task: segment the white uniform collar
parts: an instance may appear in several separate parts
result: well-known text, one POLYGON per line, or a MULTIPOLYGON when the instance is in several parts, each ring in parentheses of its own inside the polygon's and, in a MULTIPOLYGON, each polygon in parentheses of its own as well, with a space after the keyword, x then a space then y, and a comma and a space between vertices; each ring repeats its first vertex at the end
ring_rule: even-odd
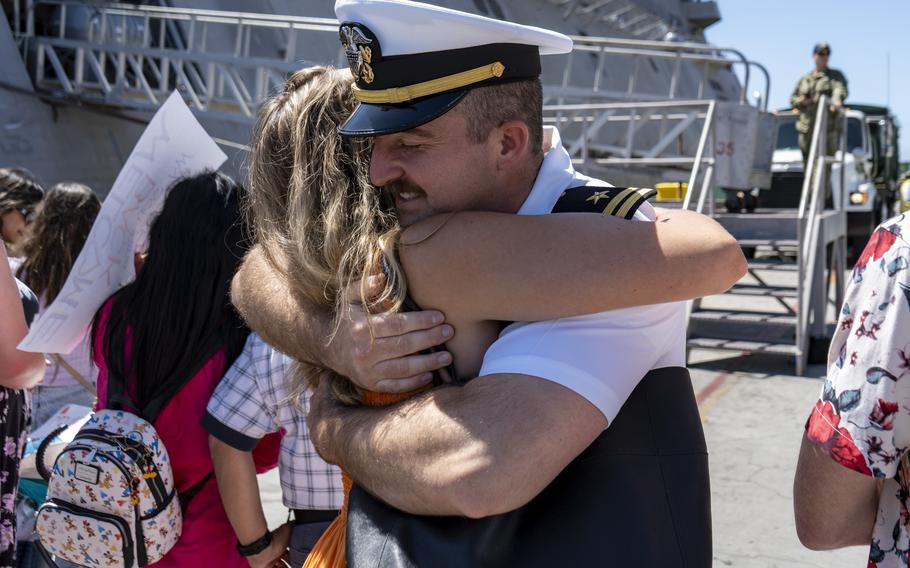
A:
POLYGON ((588 177, 575 171, 569 154, 562 144, 560 135, 556 127, 546 126, 544 130, 544 147, 549 146, 532 189, 516 214, 523 215, 534 215, 547 214, 551 212, 562 192, 569 187, 584 185, 609 186, 605 182, 588 177))

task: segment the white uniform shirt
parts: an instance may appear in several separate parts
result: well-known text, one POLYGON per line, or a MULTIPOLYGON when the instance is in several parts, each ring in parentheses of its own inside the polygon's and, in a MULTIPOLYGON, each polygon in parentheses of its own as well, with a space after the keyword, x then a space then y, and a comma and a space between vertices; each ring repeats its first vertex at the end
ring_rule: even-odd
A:
MULTIPOLYGON (((646 373, 653 369, 685 365, 685 342, 686 330, 685 303, 677 302, 608 311, 590 315, 537 322, 518 322, 507 326, 485 354, 480 376, 505 373, 524 374, 546 379, 567 387, 592 403, 612 422, 629 395, 646 373)), ((603 186, 609 185, 576 172, 556 130, 548 127, 544 133, 551 138, 551 146, 545 157, 534 186, 518 213, 524 215, 549 214, 564 189, 587 184, 603 186)), ((634 217, 636 221, 654 221, 654 209, 645 202, 634 217)), ((617 246, 623 244, 605 242, 603 246, 617 246)))

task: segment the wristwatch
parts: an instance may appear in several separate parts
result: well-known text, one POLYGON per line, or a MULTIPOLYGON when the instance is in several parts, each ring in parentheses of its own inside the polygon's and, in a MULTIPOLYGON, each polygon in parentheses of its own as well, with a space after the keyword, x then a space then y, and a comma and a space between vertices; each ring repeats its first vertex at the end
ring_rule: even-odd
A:
POLYGON ((238 541, 236 547, 240 554, 246 557, 257 555, 268 548, 272 541, 272 532, 267 530, 263 536, 256 540, 248 544, 244 545, 238 541))

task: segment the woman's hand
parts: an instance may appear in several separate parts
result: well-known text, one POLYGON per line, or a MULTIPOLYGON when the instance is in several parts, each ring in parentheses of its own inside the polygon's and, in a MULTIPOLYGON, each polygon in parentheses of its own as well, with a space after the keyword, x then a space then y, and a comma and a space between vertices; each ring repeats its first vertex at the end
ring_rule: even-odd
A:
POLYGON ((422 311, 379 316, 369 316, 359 304, 359 290, 355 284, 346 293, 351 307, 330 344, 326 343, 333 330, 333 319, 322 308, 311 304, 292 291, 286 265, 279 257, 277 265, 269 261, 258 244, 247 255, 232 284, 232 301, 248 325, 257 332, 271 345, 297 359, 329 368, 350 379, 361 388, 390 393, 409 391, 426 383, 432 371, 447 366, 450 360, 447 355, 416 355, 420 351, 445 342, 453 333, 451 326, 445 325, 443 313, 436 311, 422 311))
POLYGON ((362 389, 388 393, 399 393, 414 390, 432 381, 432 371, 446 367, 452 362, 451 354, 445 350, 426 355, 419 352, 444 343, 454 335, 453 327, 444 323, 444 315, 438 311, 405 312, 383 315, 370 315, 360 303, 359 282, 353 282, 344 293, 350 307, 329 347, 330 355, 329 367, 351 380, 362 389))

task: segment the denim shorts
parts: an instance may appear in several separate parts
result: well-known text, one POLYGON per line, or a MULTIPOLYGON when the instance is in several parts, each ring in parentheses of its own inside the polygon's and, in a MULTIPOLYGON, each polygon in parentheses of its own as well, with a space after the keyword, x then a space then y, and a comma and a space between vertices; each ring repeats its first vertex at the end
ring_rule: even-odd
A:
POLYGON ((66 404, 74 404, 91 408, 94 404, 95 396, 86 389, 80 385, 62 386, 44 386, 40 384, 32 390, 32 430, 38 428, 66 404))
POLYGON ((318 522, 298 524, 293 527, 289 544, 289 555, 290 565, 295 568, 302 567, 309 553, 330 524, 330 521, 323 522, 318 522))

